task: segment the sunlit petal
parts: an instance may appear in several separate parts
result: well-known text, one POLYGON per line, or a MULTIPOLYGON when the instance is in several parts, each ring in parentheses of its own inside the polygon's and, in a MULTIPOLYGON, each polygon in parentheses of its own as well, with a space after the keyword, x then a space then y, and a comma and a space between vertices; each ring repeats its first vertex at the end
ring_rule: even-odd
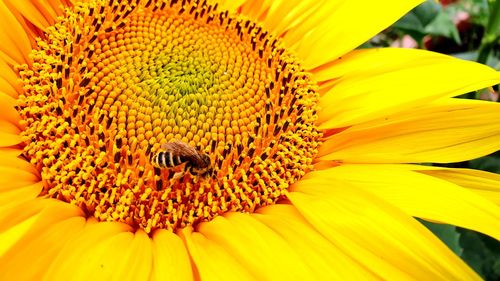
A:
POLYGON ((36 26, 41 29, 43 29, 53 23, 54 23, 55 15, 53 16, 50 15, 47 10, 40 6, 47 6, 42 4, 44 1, 15 0, 6 0, 7 4, 12 6, 16 10, 21 13, 27 19, 36 26), (41 4, 43 5, 36 5, 41 4))
POLYGON ((15 126, 16 127, 18 128, 20 127, 19 123, 20 119, 19 113, 16 111, 14 107, 15 103, 15 99, 14 99, 10 96, 0 91, 0 112, 2 112, 2 121, 4 122, 8 122, 11 124, 6 124, 1 127, 0 128, 4 129, 5 126, 9 126, 11 128, 10 131, 12 133, 19 133, 19 130, 13 130, 15 126))
POLYGON ((301 257, 301 253, 292 248, 285 239, 254 218, 246 214, 230 213, 226 218, 222 217, 218 217, 211 222, 200 225, 199 232, 208 240, 227 250, 235 260, 236 260, 255 276, 257 280, 290 280, 296 278, 302 280, 309 278, 316 279, 315 272, 306 266, 301 257))
POLYGON ((214 2, 218 2, 223 8, 228 10, 232 12, 237 12, 235 11, 247 1, 245 0, 223 0, 221 1, 212 1, 214 2))
POLYGON ((476 158, 494 152, 500 148, 500 123, 490 121, 500 118, 500 104, 459 99, 444 99, 419 108, 356 125, 330 137, 321 147, 319 155, 323 160, 340 160, 344 162, 371 163, 453 162, 476 158))
POLYGON ((450 169, 435 167, 428 169, 419 166, 414 168, 415 170, 434 177, 440 178, 466 188, 484 197, 498 205, 500 205, 500 175, 477 170, 467 169, 450 169))
MULTIPOLYGON (((94 221, 87 221, 82 231, 73 239, 66 244, 61 250, 50 266, 46 270, 43 281, 74 280, 122 280, 123 276, 127 276, 128 269, 124 268, 131 259, 136 259, 133 245, 137 245, 141 243, 142 238, 134 239, 134 235, 128 231, 128 226, 118 223, 97 223, 94 221)), ((135 272, 131 272, 129 276, 134 276, 135 272)), ((147 260, 151 258, 138 256, 147 260)))
MULTIPOLYGON (((361 189, 385 200, 396 206, 410 215, 438 222, 456 225, 482 232, 498 239, 500 238, 500 208, 491 202, 472 192, 459 186, 447 181, 412 171, 413 166, 397 165, 346 165, 341 166, 309 174, 304 182, 312 181, 307 185, 312 185, 325 180, 331 180, 334 185, 345 185, 361 189)), ((334 195, 339 191, 332 187, 331 191, 334 195)), ((325 188, 325 192, 330 191, 325 188)))
POLYGON ((158 230, 153 237, 153 269, 151 279, 152 281, 173 280, 194 280, 193 271, 187 250, 181 239, 176 235, 164 230, 158 230))
POLYGON ((208 280, 226 280, 230 281, 235 279, 240 280, 258 280, 257 276, 253 275, 251 271, 245 267, 246 265, 233 258, 232 253, 217 243, 210 240, 202 234, 197 232, 193 232, 188 229, 184 229, 181 234, 195 267, 195 279, 208 280))
POLYGON ((431 233, 423 226, 399 210, 387 204, 370 193, 345 186, 330 184, 326 181, 312 181, 295 185, 295 192, 291 192, 288 197, 301 213, 315 228, 332 242, 348 253, 359 262, 370 268, 383 279, 387 278, 387 273, 396 274, 395 280, 457 280, 461 279, 472 280, 481 279, 431 233))
POLYGON ((0 53, 4 53, 9 58, 13 60, 19 64, 28 62, 28 55, 31 49, 31 45, 28 37, 26 32, 23 27, 8 7, 8 2, 2 1, 0 4, 0 13, 2 16, 0 22, 0 40, 3 44, 0 44, 0 53))
MULTIPOLYGON (((1 280, 36 280, 45 273, 50 264, 65 244, 79 233, 83 227, 85 219, 82 217, 73 217, 57 222, 48 222, 40 228, 34 233, 28 234, 4 255, 0 259, 0 276, 1 280), (26 265, 26 256, 33 256, 29 266, 26 265)), ((32 225, 31 230, 34 229, 32 225)))
POLYGON ((0 206, 5 206, 11 204, 17 204, 24 201, 29 201, 35 199, 40 193, 42 189, 42 182, 37 182, 32 184, 26 183, 26 185, 4 190, 0 190, 0 206))
POLYGON ((357 47, 387 27, 411 9, 423 1, 419 0, 405 1, 390 0, 380 1, 363 0, 359 1, 337 0, 335 1, 325 1, 323 6, 312 16, 307 18, 295 28, 288 31, 284 37, 285 44, 292 47, 304 61, 304 64, 307 69, 312 69, 336 59, 357 47), (382 5, 385 9, 379 9, 382 5), (372 12, 377 9, 377 13, 372 12))
POLYGON ((368 50, 358 50, 350 53, 336 62, 315 73, 318 79, 325 82, 326 93, 321 97, 318 124, 323 128, 342 127, 389 116, 396 113, 419 107, 439 98, 450 97, 476 90, 500 83, 500 74, 487 66, 427 51, 404 49, 370 49, 368 50))
POLYGON ((241 14, 245 15, 255 20, 259 20, 261 21, 265 19, 267 14, 267 12, 270 7, 275 1, 271 0, 247 0, 241 8, 241 14))
MULTIPOLYGON (((316 275, 315 280, 368 280, 376 278, 371 269, 363 266, 355 261, 348 253, 344 252, 337 246, 329 241, 312 227, 309 223, 298 211, 294 206, 287 204, 277 204, 260 209, 257 214, 251 215, 265 224, 286 240, 288 244, 296 250, 316 275)), ((396 276, 398 271, 394 272, 388 272, 387 276, 396 276)))
MULTIPOLYGON (((3 227, 15 221, 14 225, 22 225, 29 224, 29 229, 22 227, 18 228, 19 233, 8 233, 7 237, 11 242, 10 246, 4 248, 5 252, 0 257, 0 280, 33 280, 44 273, 54 258, 59 252, 67 241, 77 234, 83 226, 84 219, 81 216, 81 210, 74 206, 59 202, 42 202, 38 199, 38 203, 24 204, 24 206, 33 208, 25 208, 21 205, 16 208, 2 209, 2 215, 6 215, 6 217, 0 217, 0 225, 3 227), (26 257, 32 257, 32 264, 28 268, 26 265, 26 257), (20 215, 15 214, 16 210, 20 215)), ((0 235, 4 231, 0 230, 0 235)))

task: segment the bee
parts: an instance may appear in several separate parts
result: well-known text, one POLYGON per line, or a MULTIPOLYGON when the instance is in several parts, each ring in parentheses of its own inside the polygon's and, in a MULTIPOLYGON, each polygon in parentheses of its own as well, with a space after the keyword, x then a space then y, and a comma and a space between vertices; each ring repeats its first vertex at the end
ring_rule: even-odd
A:
POLYGON ((198 151, 194 148, 183 142, 175 140, 171 142, 165 143, 160 147, 164 150, 154 155, 152 159, 153 165, 159 168, 171 168, 179 166, 185 162, 184 171, 174 174, 174 180, 183 176, 187 172, 195 176, 204 176, 211 173, 211 161, 209 155, 198 151))

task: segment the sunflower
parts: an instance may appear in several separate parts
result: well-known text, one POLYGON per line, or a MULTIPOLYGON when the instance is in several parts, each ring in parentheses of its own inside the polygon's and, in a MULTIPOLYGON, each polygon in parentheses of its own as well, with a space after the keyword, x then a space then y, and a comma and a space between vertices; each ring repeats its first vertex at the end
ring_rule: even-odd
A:
POLYGON ((414 218, 456 225, 500 238, 498 175, 467 169, 452 169, 414 164, 427 162, 448 163, 475 158, 498 150, 500 141, 500 104, 452 98, 456 95, 498 84, 500 74, 485 66, 426 51, 397 49, 354 49, 422 1, 203 1, 23 0, 1 1, 0 91, 0 174, 0 280, 337 280, 473 280, 481 278, 414 218), (185 150, 166 149, 175 142, 185 150), (210 158, 208 167, 197 160, 210 158))

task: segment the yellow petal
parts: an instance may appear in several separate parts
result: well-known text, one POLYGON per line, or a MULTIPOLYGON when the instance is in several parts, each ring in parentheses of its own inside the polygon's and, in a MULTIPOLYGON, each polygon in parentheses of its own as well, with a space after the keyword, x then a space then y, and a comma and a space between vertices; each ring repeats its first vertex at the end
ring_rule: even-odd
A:
MULTIPOLYGON (((0 132, 1 132, 14 135, 19 135, 19 134, 21 131, 16 125, 9 121, 5 120, 0 120, 0 132)), ((7 118, 8 118, 8 116, 4 117, 7 118)), ((1 104, 1 100, 0 102, 1 104)), ((0 107, 1 109, 1 105, 0 107)))
POLYGON ((120 281, 126 281, 147 280, 151 274, 152 270, 152 241, 145 232, 138 230, 134 235, 132 240, 127 248, 125 254, 118 257, 120 264, 114 269, 113 280, 120 281))
POLYGON ((7 231, 11 228, 35 216, 39 215, 42 210, 49 204, 53 204, 55 202, 51 200, 46 200, 39 198, 38 199, 25 201, 26 202, 15 202, 18 204, 4 205, 0 205, 0 234, 1 234, 7 231))
MULTIPOLYGON (((5 43, 6 47, 2 48, 0 48, 0 59, 4 60, 7 64, 12 65, 16 65, 20 63, 24 63, 24 58, 23 58, 21 53, 16 49, 12 50, 6 48, 16 48, 13 42, 9 42, 8 39, 4 38, 2 38, 8 42, 5 43)), ((1 29, 0 31, 0 36, 1 34, 1 29)))
POLYGON ((267 0, 248 0, 242 5, 241 10, 241 14, 242 14, 256 21, 260 21, 261 22, 265 20, 267 11, 272 3, 276 2, 277 1, 267 0))
POLYGON ((298 211, 294 206, 287 204, 279 204, 269 206, 259 209, 257 214, 251 215, 272 229, 285 240, 294 249, 303 257, 303 261, 309 266, 316 275, 308 278, 316 280, 366 280, 375 279, 369 268, 365 268, 329 241, 313 228, 298 211))
MULTIPOLYGON (((34 175, 38 175, 39 171, 30 163, 24 159, 18 156, 23 151, 20 149, 11 149, 10 151, 6 151, 0 150, 0 168, 6 168, 19 170, 22 172, 29 173, 34 175)), ((8 177, 8 173, 16 173, 11 171, 4 174, 0 174, 0 179, 8 177)), ((31 177, 21 177, 17 180, 22 180, 31 179, 31 177)), ((0 184, 0 190, 4 189, 0 184)))
MULTIPOLYGON (((0 91, 0 111, 2 114, 1 118, 3 121, 8 122, 14 125, 14 127, 12 126, 8 126, 12 128, 17 128, 21 126, 19 125, 20 117, 18 112, 14 107, 15 102, 16 102, 14 98, 0 91)), ((19 133, 19 130, 13 130, 11 129, 7 132, 15 133, 19 133)), ((6 125, 0 125, 0 128, 4 129, 4 126, 9 124, 4 124, 6 125)))
POLYGON ((123 276, 127 274, 126 270, 123 266, 125 262, 124 257, 128 257, 127 249, 131 246, 133 239, 133 234, 129 232, 123 232, 99 242, 85 250, 79 257, 79 261, 84 260, 84 263, 73 260, 76 264, 73 268, 72 272, 73 276, 69 278, 55 278, 52 280, 100 280, 104 281, 111 280, 121 280, 116 276, 123 276))
POLYGON ((419 0, 403 1, 394 0, 378 1, 363 0, 359 1, 337 0, 335 1, 324 1, 318 11, 314 13, 284 35, 284 40, 287 45, 292 47, 304 61, 304 64, 307 69, 312 69, 334 60, 357 47, 393 23, 411 9, 423 1, 419 0), (384 6, 384 10, 379 8, 384 6), (378 13, 374 13, 375 9, 378 13))
POLYGON ((368 193, 358 189, 335 185, 328 181, 322 182, 318 181, 305 183, 301 181, 293 187, 297 192, 290 192, 287 196, 297 208, 302 215, 325 237, 360 263, 370 269, 382 279, 405 280, 481 280, 478 276, 429 231, 419 223, 399 210, 368 193), (304 193, 312 190, 328 190, 332 194, 324 195, 309 195, 304 193))
MULTIPOLYGON (((28 39, 30 43, 31 48, 32 48, 37 45, 36 41, 37 39, 36 38, 40 37, 41 33, 42 33, 41 30, 34 25, 25 18, 23 14, 14 7, 11 3, 7 1, 3 1, 6 5, 6 6, 9 11, 17 20, 17 22, 22 28, 22 29, 18 31, 20 32, 20 36, 27 36, 28 39)), ((28 60, 26 61, 30 61, 29 58, 29 53, 28 55, 28 60)), ((23 40, 25 39, 21 39, 21 41, 23 40)))
POLYGON ((0 257, 4 256, 4 255, 11 247, 17 243, 24 233, 28 232, 29 230, 39 217, 35 215, 15 225, 4 231, 0 232, 0 241, 2 241, 0 244, 0 257))
POLYGON ((222 281, 226 280, 230 281, 239 280, 259 280, 254 276, 252 276, 251 271, 247 269, 247 266, 234 258, 233 254, 227 249, 208 239, 202 234, 197 232, 193 232, 189 229, 185 227, 179 234, 184 241, 195 267, 195 280, 222 281))
POLYGON ((326 9, 325 5, 326 1, 302 0, 289 0, 285 1, 273 1, 270 6, 263 24, 268 29, 274 34, 281 35, 303 23, 312 17, 316 17, 321 11, 321 9, 326 9))
MULTIPOLYGON (((28 169, 24 169, 14 166, 3 166, 0 162, 0 193, 11 190, 16 188, 23 187, 33 184, 39 181, 38 176, 31 171, 31 165, 28 169)), ((27 163, 26 161, 18 159, 12 159, 13 164, 18 163, 27 163)))
POLYGON ((259 280, 297 280, 316 279, 315 272, 308 268, 305 262, 301 257, 301 253, 293 249, 283 238, 266 226, 248 214, 234 213, 228 213, 224 217, 220 216, 207 223, 204 223, 199 226, 199 232, 209 241, 216 244, 232 255, 231 258, 241 264, 259 280))
POLYGON ((500 83, 500 73, 486 66, 427 51, 404 49, 374 49, 354 51, 315 75, 326 80, 332 80, 322 86, 331 89, 321 97, 318 123, 321 128, 336 128, 348 126, 387 116, 426 104, 439 98, 454 96, 500 83))
POLYGON ((39 28, 43 30, 47 27, 54 22, 54 18, 49 17, 50 23, 44 15, 44 11, 39 9, 36 5, 35 1, 25 0, 5 0, 6 4, 8 5, 10 9, 14 9, 18 12, 22 14, 27 20, 39 28))
MULTIPOLYGON (((18 111, 14 107, 16 102, 15 98, 0 90, 0 111, 2 115, 0 119, 0 131, 11 134, 19 134, 21 126, 19 123, 20 119, 21 119, 18 111)), ((11 93, 15 96, 18 96, 14 89, 11 93)), ((9 85, 4 85, 4 87, 11 86, 9 85)))
POLYGON ((4 191, 0 191, 0 206, 4 206, 10 204, 18 204, 24 201, 32 200, 36 198, 40 193, 43 187, 42 182, 37 182, 33 184, 15 188, 4 191))
POLYGON ((311 173, 304 182, 319 180, 330 180, 338 184, 347 184, 363 190, 382 198, 405 212, 409 215, 433 221, 455 225, 475 230, 500 239, 500 207, 470 191, 447 181, 420 173, 412 171, 413 165, 352 165, 346 164, 333 168, 311 173))
MULTIPOLYGON (((54 10, 57 15, 61 15, 63 13, 63 9, 66 7, 70 7, 71 5, 71 1, 69 0, 46 0, 47 4, 50 5, 51 9, 54 10)), ((45 4, 45 1, 41 0, 38 1, 42 4, 45 4)))
POLYGON ((22 142, 21 138, 18 134, 14 134, 0 131, 0 147, 8 147, 16 145, 22 142))
POLYGON ((159 230, 154 233, 153 240, 153 269, 150 281, 157 281, 180 280, 186 281, 194 280, 193 271, 187 251, 186 247, 178 236, 166 230, 159 230))
MULTIPOLYGON (((448 168, 435 166, 419 165, 399 165, 393 167, 405 167, 403 169, 415 171, 434 177, 439 178, 460 186, 480 195, 496 204, 500 204, 500 175, 493 173, 477 170, 470 169, 448 168)), ((328 168, 334 167, 330 165, 328 168)))
MULTIPOLYGON (((12 147, 0 147, 0 171, 3 168, 1 167, 8 168, 2 171, 5 173, 0 172, 0 182, 2 182, 1 178, 4 176, 9 177, 12 171, 8 169, 15 169, 15 173, 18 173, 27 177, 19 178, 15 181, 19 182, 23 181, 23 184, 27 183, 29 185, 40 180, 39 171, 27 161, 20 155, 24 152, 20 146, 14 146, 12 147)), ((0 192, 8 190, 17 186, 26 186, 24 185, 19 185, 13 182, 4 181, 4 184, 0 184, 0 192)))
MULTIPOLYGON (((97 222, 90 220, 85 225, 82 231, 73 239, 67 243, 54 260, 49 268, 47 268, 44 278, 39 280, 51 281, 66 280, 117 280, 126 275, 127 269, 124 268, 128 264, 130 256, 133 255, 139 245, 143 244, 140 237, 135 241, 133 233, 129 232, 130 228, 127 224, 108 222, 97 222)), ((135 271, 129 274, 134 275, 135 271)))
MULTIPOLYGON (((61 247, 66 239, 57 235, 63 236, 71 229, 77 230, 78 221, 81 221, 82 213, 78 207, 55 200, 43 199, 36 199, 13 206, 8 207, 3 205, 0 209, 0 241, 2 241, 0 260, 0 280, 34 280, 47 266, 61 247), (35 264, 31 269, 25 270, 26 258, 32 258, 35 264), (24 271, 18 274, 12 275, 17 271, 24 271), (2 278, 1 274, 6 274, 2 277, 10 276, 10 278, 2 278), (60 231, 61 228, 66 229, 70 229, 67 231, 60 231)), ((69 239, 74 232, 69 232, 67 238, 69 239)))
POLYGON ((423 107, 353 126, 331 137, 321 145, 319 155, 322 160, 338 160, 351 163, 400 163, 423 162, 436 162, 440 163, 455 162, 476 158, 494 152, 500 148, 500 123, 491 121, 500 119, 500 104, 496 103, 476 101, 461 99, 444 99, 423 107))
POLYGON ((56 18, 58 14, 57 14, 55 8, 54 10, 54 5, 58 5, 56 6, 62 5, 61 1, 53 0, 31 0, 30 2, 34 5, 39 12, 44 16, 51 25, 54 24, 56 18), (59 4, 56 3, 59 2, 59 4))
MULTIPOLYGON (((11 96, 14 98, 17 98, 17 93, 21 93, 23 92, 22 88, 18 79, 17 73, 13 69, 5 60, 0 57, 0 71, 2 78, 2 84, 9 83, 7 84, 11 87, 15 89, 15 95, 11 96)), ((3 92, 8 93, 6 94, 10 94, 13 92, 8 90, 8 86, 4 86, 1 90, 5 90, 3 92)))
POLYGON ((19 22, 7 5, 4 1, 1 1, 0 6, 0 13, 2 16, 0 20, 0 42, 3 42, 0 45, 0 52, 4 53, 10 58, 14 60, 19 64, 28 62, 29 60, 28 55, 31 50, 31 46, 30 41, 23 27, 19 22))
POLYGON ((246 0, 224 0, 220 1, 212 1, 218 3, 222 8, 232 12, 236 12, 238 8, 242 5, 243 5, 246 0))
POLYGON ((0 77, 0 93, 1 91, 2 95, 6 95, 14 99, 11 100, 12 101, 16 101, 14 100, 16 97, 17 99, 18 94, 16 91, 15 87, 13 87, 3 75, 1 76, 0 77))
POLYGON ((3 157, 9 157, 12 159, 20 156, 23 151, 23 150, 18 147, 11 147, 7 148, 0 148, 0 155, 1 155, 0 159, 3 157))
POLYGON ((500 175, 477 170, 467 169, 450 169, 435 167, 429 170, 427 169, 421 171, 419 166, 416 170, 425 174, 445 180, 453 183, 468 189, 471 191, 484 197, 498 205, 500 205, 500 175))
POLYGON ((45 223, 41 228, 37 227, 36 232, 31 231, 29 235, 23 238, 0 259, 0 280, 39 280, 65 243, 70 240, 80 232, 84 225, 85 219, 82 217, 73 217, 60 221, 45 223))

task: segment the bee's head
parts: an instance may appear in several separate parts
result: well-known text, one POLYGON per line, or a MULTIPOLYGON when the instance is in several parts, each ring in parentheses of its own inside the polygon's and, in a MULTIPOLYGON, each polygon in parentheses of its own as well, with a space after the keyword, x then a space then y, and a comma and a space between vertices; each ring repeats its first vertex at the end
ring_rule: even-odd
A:
POLYGON ((212 176, 214 171, 212 167, 208 167, 201 175, 203 177, 210 177, 212 176))
POLYGON ((206 169, 202 176, 211 176, 213 172, 213 168, 211 166, 211 160, 209 156, 210 155, 204 154, 203 153, 201 157, 204 164, 204 166, 206 169))
POLYGON ((207 168, 211 166, 211 160, 209 156, 210 155, 205 154, 201 154, 200 156, 202 164, 201 166, 200 164, 200 167, 207 168))
POLYGON ((207 176, 212 174, 213 170, 211 166, 211 161, 210 157, 206 154, 200 154, 200 158, 198 162, 198 165, 194 165, 191 169, 191 172, 194 174, 203 176, 207 176))

